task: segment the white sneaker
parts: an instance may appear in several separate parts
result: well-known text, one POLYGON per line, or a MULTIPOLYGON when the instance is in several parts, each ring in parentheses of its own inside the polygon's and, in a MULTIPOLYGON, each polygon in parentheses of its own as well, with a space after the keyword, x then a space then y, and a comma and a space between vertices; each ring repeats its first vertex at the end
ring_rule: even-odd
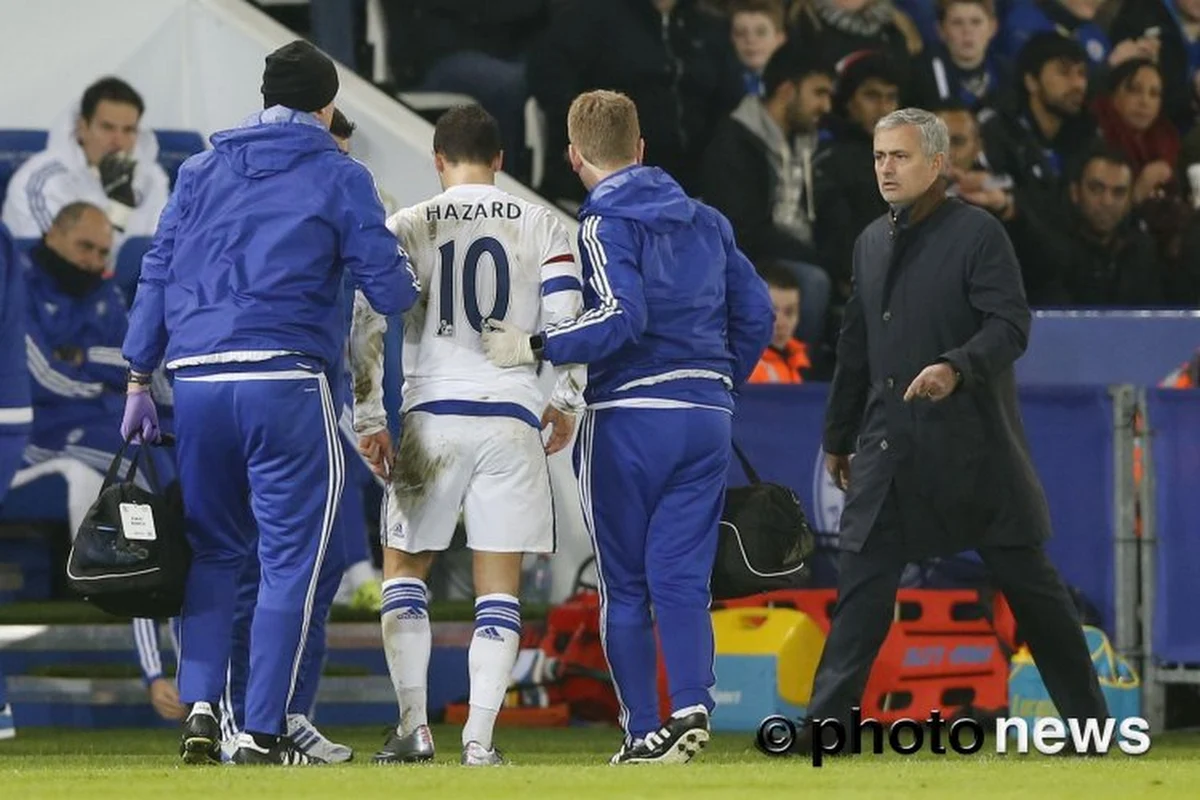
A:
POLYGON ((353 750, 348 746, 331 742, 303 715, 289 714, 287 718, 287 735, 299 750, 315 760, 328 764, 350 762, 353 758, 353 750))
POLYGON ((505 764, 503 757, 494 747, 490 750, 486 749, 477 741, 472 741, 463 747, 460 763, 465 766, 496 766, 505 764))

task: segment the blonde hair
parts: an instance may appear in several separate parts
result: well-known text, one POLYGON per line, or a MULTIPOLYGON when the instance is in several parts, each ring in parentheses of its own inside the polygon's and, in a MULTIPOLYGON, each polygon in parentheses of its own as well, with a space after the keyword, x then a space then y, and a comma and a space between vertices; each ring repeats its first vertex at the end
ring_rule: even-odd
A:
POLYGON ((639 142, 641 136, 637 108, 631 99, 622 93, 606 90, 595 90, 578 95, 569 108, 567 121, 568 138, 585 161, 599 168, 613 168, 636 162, 639 142))

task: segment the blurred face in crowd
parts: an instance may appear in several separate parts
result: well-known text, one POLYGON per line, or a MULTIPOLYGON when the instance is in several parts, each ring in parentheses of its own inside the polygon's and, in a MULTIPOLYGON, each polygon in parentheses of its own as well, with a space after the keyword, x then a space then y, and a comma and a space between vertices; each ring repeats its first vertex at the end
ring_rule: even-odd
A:
POLYGON ((950 139, 949 156, 949 165, 954 168, 965 171, 973 170, 981 153, 981 144, 977 121, 969 111, 954 110, 939 112, 938 116, 947 124, 950 139))
POLYGON ((739 59, 745 67, 757 73, 761 73, 771 56, 785 41, 785 34, 777 28, 771 17, 765 14, 750 12, 740 12, 733 15, 731 23, 731 36, 739 59))
POLYGON ((107 100, 100 100, 90 120, 79 118, 77 125, 77 137, 90 165, 96 165, 107 155, 114 152, 132 153, 136 143, 139 120, 139 113, 137 108, 131 104, 107 100))
POLYGON ((1112 98, 1115 109, 1124 121, 1135 130, 1140 132, 1148 129, 1159 115, 1162 105, 1162 79, 1157 69, 1150 66, 1145 66, 1137 70, 1123 85, 1118 87, 1112 98))
POLYGON ((1103 0, 1059 0, 1060 3, 1077 18, 1083 20, 1090 20, 1094 19, 1101 5, 1103 5, 1103 0))
POLYGON ((1096 157, 1086 165, 1079 182, 1070 186, 1071 201, 1076 205, 1089 228, 1098 238, 1105 239, 1111 235, 1125 219, 1131 209, 1133 175, 1128 166, 1096 157))
POLYGON ((82 271, 93 274, 101 274, 106 271, 112 246, 112 229, 107 217, 98 209, 93 208, 83 212, 73 224, 55 224, 46 232, 45 244, 58 255, 76 266, 82 271))
POLYGON ((774 310, 774 324, 772 342, 772 346, 778 349, 784 348, 793 336, 800 317, 800 305, 801 297, 799 289, 768 286, 774 310))
POLYGON ((898 109, 899 91, 895 84, 887 83, 877 78, 868 78, 853 94, 846 105, 848 117, 860 125, 867 133, 872 133, 877 122, 885 116, 898 109))
POLYGON ((1176 0, 1176 8, 1182 17, 1187 21, 1195 23, 1200 21, 1200 0, 1176 0))
POLYGON ((997 30, 997 22, 982 5, 974 2, 957 2, 947 8, 944 20, 938 24, 940 34, 946 45, 953 60, 959 65, 965 67, 976 67, 983 61, 989 44, 997 30))
POLYGON ((929 159, 922 149, 920 130, 911 124, 875 132, 874 153, 875 170, 880 192, 884 200, 894 206, 907 206, 927 191, 944 168, 945 158, 941 153, 929 159))
POLYGON ((1086 64, 1065 59, 1053 59, 1044 65, 1036 79, 1029 75, 1025 76, 1026 87, 1032 99, 1036 99, 1046 110, 1061 117, 1073 117, 1080 113, 1083 107, 1087 89, 1087 69, 1086 64))
POLYGON ((782 109, 783 125, 788 136, 816 131, 821 118, 829 113, 832 104, 833 82, 829 76, 821 74, 812 74, 798 82, 784 83, 779 90, 779 101, 785 104, 782 109))

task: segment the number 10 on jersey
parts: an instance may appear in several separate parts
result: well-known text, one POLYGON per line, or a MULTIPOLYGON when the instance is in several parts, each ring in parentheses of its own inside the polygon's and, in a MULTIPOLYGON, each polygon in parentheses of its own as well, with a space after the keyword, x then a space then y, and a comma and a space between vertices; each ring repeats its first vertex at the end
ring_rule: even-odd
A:
POLYGON ((452 240, 440 246, 439 320, 437 336, 453 336, 457 328, 456 323, 464 314, 467 322, 474 331, 481 334, 483 319, 504 319, 509 307, 510 295, 510 274, 508 257, 501 243, 493 237, 483 237, 473 241, 466 251, 460 264, 456 262, 456 242, 452 240), (489 255, 493 270, 495 292, 491 310, 485 314, 479 307, 477 283, 481 259, 484 254, 489 255), (462 291, 456 291, 459 285, 462 291), (455 301, 461 298, 461 304, 455 301))

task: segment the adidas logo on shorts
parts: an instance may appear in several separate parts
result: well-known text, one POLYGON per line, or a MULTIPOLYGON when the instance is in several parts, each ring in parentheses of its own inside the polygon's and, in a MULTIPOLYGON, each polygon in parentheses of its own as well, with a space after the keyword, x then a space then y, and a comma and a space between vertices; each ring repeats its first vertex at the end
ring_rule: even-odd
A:
POLYGON ((475 635, 478 637, 496 641, 502 641, 503 638, 500 632, 493 626, 489 626, 477 629, 475 635))

